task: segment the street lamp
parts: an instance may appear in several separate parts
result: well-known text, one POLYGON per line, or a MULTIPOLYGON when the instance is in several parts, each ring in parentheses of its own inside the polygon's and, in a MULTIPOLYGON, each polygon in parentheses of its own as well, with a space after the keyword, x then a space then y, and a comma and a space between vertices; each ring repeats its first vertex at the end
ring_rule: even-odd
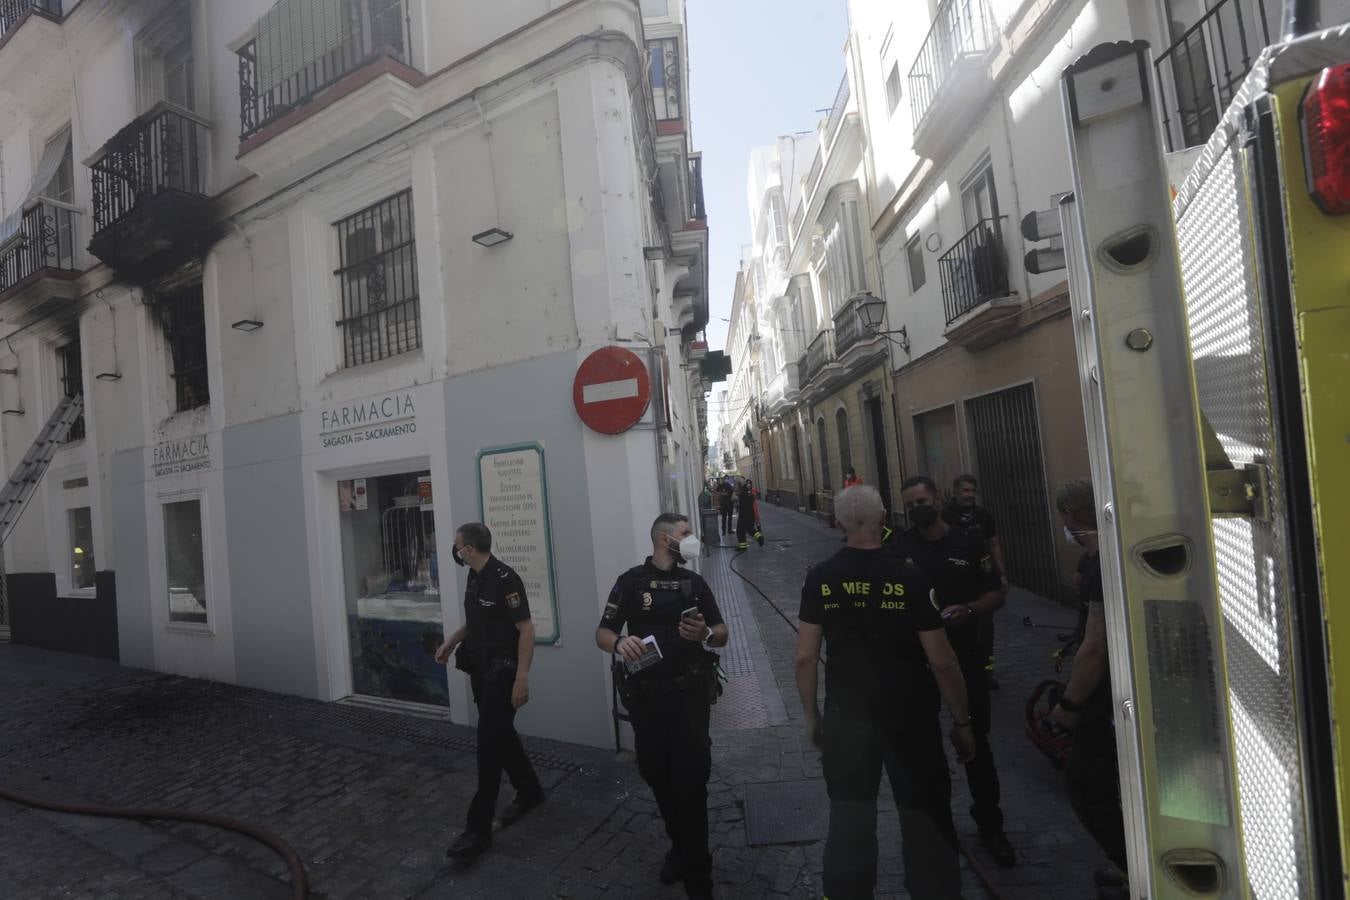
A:
POLYGON ((854 296, 858 301, 856 310, 863 329, 874 336, 885 336, 901 347, 908 354, 910 347, 906 326, 893 330, 883 330, 881 326, 885 315, 886 305, 884 300, 868 292, 854 296), (900 335, 899 340, 889 337, 894 334, 900 335))

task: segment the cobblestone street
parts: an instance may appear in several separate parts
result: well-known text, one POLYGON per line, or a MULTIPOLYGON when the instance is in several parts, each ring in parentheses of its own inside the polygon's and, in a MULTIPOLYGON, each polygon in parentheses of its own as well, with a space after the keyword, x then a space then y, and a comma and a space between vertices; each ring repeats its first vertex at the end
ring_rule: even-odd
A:
MULTIPOLYGON (((527 746, 550 793, 544 809, 497 835, 494 850, 466 868, 445 864, 441 852, 458 831, 474 785, 473 730, 438 720, 347 704, 328 704, 119 667, 103 661, 0 644, 0 673, 6 687, 0 706, 0 783, 11 790, 66 802, 167 807, 232 816, 268 828, 286 839, 304 859, 314 896, 329 898, 546 897, 678 897, 682 891, 655 882, 666 840, 654 806, 628 755, 529 738, 527 746)), ((820 757, 805 739, 792 675, 793 627, 802 573, 840 547, 838 534, 801 515, 769 507, 763 512, 767 545, 736 557, 730 549, 714 550, 704 567, 737 635, 723 658, 732 681, 714 716, 714 765, 710 796, 716 882, 722 897, 819 897, 820 841, 751 846, 746 823, 766 786, 786 781, 806 799, 819 795, 820 757), (773 605, 731 570, 754 581, 773 605)), ((279 898, 288 896, 285 866, 270 850, 243 837, 204 827, 55 815, 0 801, 0 895, 9 898, 279 898)), ((1019 591, 1000 615, 994 744, 999 762, 1010 838, 1020 854, 1017 869, 999 870, 976 849, 976 858, 1007 900, 1086 898, 1100 855, 1075 822, 1057 774, 1022 735, 1022 706, 1033 685, 1050 675, 1055 630, 1024 628, 1019 622, 1068 623, 1071 613, 1019 591)), ((896 818, 883 788, 881 896, 903 896, 896 818)), ((957 826, 968 847, 977 847, 961 772, 955 773, 957 826)), ((966 898, 986 897, 968 863, 966 898)), ((531 703, 560 702, 541 684, 531 703)))

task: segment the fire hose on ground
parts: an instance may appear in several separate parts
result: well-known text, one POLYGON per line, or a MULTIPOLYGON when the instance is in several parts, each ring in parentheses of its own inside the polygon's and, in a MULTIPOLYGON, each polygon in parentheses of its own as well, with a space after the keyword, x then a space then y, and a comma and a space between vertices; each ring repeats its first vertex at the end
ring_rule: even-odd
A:
POLYGON ((205 825, 231 831, 253 839, 269 847, 285 861, 290 875, 292 900, 306 900, 309 895, 304 865, 296 852, 281 838, 269 830, 238 820, 219 815, 155 808, 110 807, 56 802, 37 798, 0 788, 0 798, 22 805, 65 814, 138 820, 161 820, 178 821, 205 825))

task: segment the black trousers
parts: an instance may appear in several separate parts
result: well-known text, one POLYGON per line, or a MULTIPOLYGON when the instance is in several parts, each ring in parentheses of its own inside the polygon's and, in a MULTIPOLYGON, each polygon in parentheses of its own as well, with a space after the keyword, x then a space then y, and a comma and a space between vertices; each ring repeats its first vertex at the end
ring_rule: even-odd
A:
POLYGON ((872 899, 878 868, 878 844, 876 834, 877 798, 883 764, 889 776, 900 819, 906 888, 913 900, 956 900, 961 893, 957 838, 950 809, 951 787, 935 703, 896 722, 888 723, 834 716, 828 710, 821 724, 822 763, 830 802, 830 820, 824 855, 824 895, 832 900, 872 899))
POLYGON ((698 690, 660 694, 649 694, 636 699, 629 705, 630 719, 634 731, 637 762, 641 776, 652 790, 673 848, 682 860, 685 886, 688 893, 708 893, 712 888, 711 858, 708 842, 707 785, 711 772, 710 706, 706 695, 698 690))
POLYGON ((749 514, 742 512, 737 515, 736 530, 738 544, 747 544, 749 536, 754 533, 754 527, 753 514, 749 514))
POLYGON ((723 534, 730 534, 732 530, 732 524, 733 510, 724 508, 720 510, 721 530, 723 534))
POLYGON ((989 740, 991 724, 991 700, 988 682, 992 657, 986 654, 961 659, 961 668, 966 682, 970 714, 975 735, 977 755, 965 768, 973 803, 970 812, 982 834, 997 834, 1003 832, 1004 820, 1000 805, 1001 788, 989 740))
POLYGON ((1109 710, 1084 710, 1075 729, 1066 773, 1072 805, 1080 821, 1112 862, 1124 872, 1127 868, 1127 856, 1121 803, 1115 735, 1109 710))
POLYGON ((490 678, 479 675, 471 676, 470 682, 473 696, 479 712, 476 749, 478 774, 477 790, 469 808, 466 825, 467 830, 490 833, 499 793, 502 773, 506 773, 518 796, 525 798, 534 798, 542 795, 542 786, 526 754, 519 736, 514 727, 515 710, 510 700, 515 674, 515 668, 501 668, 490 678))

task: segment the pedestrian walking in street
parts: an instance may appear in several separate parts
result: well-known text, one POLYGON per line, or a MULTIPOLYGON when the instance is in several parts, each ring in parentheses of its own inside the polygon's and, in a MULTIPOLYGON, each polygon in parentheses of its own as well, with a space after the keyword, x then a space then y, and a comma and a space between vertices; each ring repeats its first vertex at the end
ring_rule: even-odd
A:
POLYGON ((735 492, 729 480, 724 480, 719 487, 718 495, 721 524, 721 534, 728 535, 732 533, 732 519, 735 508, 735 492))
POLYGON ((1127 900, 1129 893, 1123 874, 1127 867, 1125 835, 1121 805, 1102 582, 1094 494, 1091 482, 1081 479, 1066 482, 1056 493, 1055 500, 1067 540, 1084 549, 1083 563, 1079 568, 1079 599, 1087 611, 1082 640, 1074 659, 1069 682, 1051 716, 1059 726, 1074 733, 1066 773, 1071 803, 1080 820, 1119 872, 1099 872, 1097 879, 1100 900, 1127 900))
MULTIPOLYGON (((978 481, 972 474, 961 474, 953 481, 953 495, 943 511, 943 517, 948 524, 966 529, 972 536, 986 544, 1000 573, 1002 585, 1005 591, 1010 588, 1001 539, 993 515, 977 502, 978 481)), ((988 690, 997 691, 999 686, 994 674, 994 660, 990 657, 987 681, 988 690)), ((992 620, 988 623, 990 642, 992 646, 994 624, 992 620)))
POLYGON ((884 763, 888 770, 901 824, 906 890, 917 900, 952 900, 961 896, 957 840, 951 814, 951 787, 939 721, 939 694, 953 717, 952 740, 960 760, 968 763, 977 751, 960 665, 922 572, 882 549, 883 503, 873 487, 861 486, 843 490, 835 500, 835 516, 846 532, 847 546, 808 573, 801 595, 799 635, 795 660, 796 678, 808 734, 820 748, 830 804, 830 820, 824 855, 824 894, 832 900, 873 897, 877 874, 876 802, 884 763), (824 716, 819 716, 817 696, 817 666, 823 639, 826 648, 824 716))
POLYGON ((671 845, 658 875, 667 885, 683 878, 688 897, 712 897, 711 855, 708 843, 707 785, 711 769, 710 708, 719 690, 714 648, 727 645, 728 631, 710 587, 702 577, 681 564, 698 556, 702 548, 685 515, 664 513, 651 526, 652 556, 619 576, 609 596, 596 635, 597 645, 621 663, 615 671, 627 673, 621 680, 620 696, 631 717, 639 772, 655 796, 671 845))
POLYGON ((890 550, 901 559, 920 568, 932 584, 950 640, 959 658, 967 689, 977 745, 976 757, 965 765, 973 804, 970 811, 978 826, 981 840, 999 866, 1016 866, 1016 854, 1005 835, 998 776, 988 737, 991 725, 991 701, 987 682, 992 651, 992 615, 1005 604, 1006 595, 994 559, 984 543, 963 529, 949 525, 940 515, 937 487, 929 477, 920 474, 904 481, 901 494, 911 526, 893 542, 890 550))
POLYGON ((737 512, 736 527, 738 552, 748 550, 748 540, 752 535, 762 547, 763 541, 757 494, 751 481, 746 478, 739 491, 737 497, 737 512))
POLYGON ((502 828, 511 825, 544 801, 544 791, 514 727, 515 714, 529 699, 528 675, 533 655, 535 633, 524 585, 518 574, 491 554, 492 532, 482 523, 468 523, 456 530, 452 554, 456 563, 470 568, 465 596, 465 623, 438 647, 434 657, 443 665, 453 652, 457 668, 469 675, 473 698, 478 708, 477 753, 478 785, 467 814, 465 831, 447 848, 446 857, 461 860, 474 859, 492 845, 492 823, 504 770, 515 790, 515 798, 501 813, 502 828))

